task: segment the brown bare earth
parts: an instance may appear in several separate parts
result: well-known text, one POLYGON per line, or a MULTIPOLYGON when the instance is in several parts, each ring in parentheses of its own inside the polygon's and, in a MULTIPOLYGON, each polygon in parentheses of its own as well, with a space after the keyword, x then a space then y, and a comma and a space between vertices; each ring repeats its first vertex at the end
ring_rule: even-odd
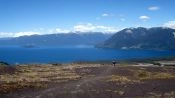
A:
POLYGON ((166 67, 161 67, 153 65, 145 64, 127 65, 119 64, 114 67, 110 64, 67 64, 57 65, 47 64, 41 65, 21 65, 14 67, 16 68, 10 67, 0 67, 0 98, 59 98, 175 98, 175 67, 170 66, 166 67))

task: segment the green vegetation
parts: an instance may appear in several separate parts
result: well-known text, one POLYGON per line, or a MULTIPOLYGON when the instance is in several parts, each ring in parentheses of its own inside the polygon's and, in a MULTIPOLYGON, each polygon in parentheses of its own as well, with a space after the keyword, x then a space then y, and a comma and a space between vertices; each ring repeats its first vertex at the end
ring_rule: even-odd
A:
POLYGON ((0 67, 10 65, 8 63, 0 61, 0 67))

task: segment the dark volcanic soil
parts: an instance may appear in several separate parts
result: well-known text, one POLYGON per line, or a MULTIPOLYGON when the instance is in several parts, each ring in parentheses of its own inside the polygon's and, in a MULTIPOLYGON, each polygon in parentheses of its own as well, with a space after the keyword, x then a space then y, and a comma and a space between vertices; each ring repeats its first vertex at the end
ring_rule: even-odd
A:
MULTIPOLYGON (((74 80, 72 80, 61 82, 46 82, 47 86, 48 87, 40 88, 30 88, 30 87, 15 91, 11 91, 6 93, 1 93, 0 98, 20 98, 18 97, 27 98, 142 98, 140 97, 147 98, 155 98, 153 97, 160 98, 175 98, 175 77, 171 76, 175 74, 175 68, 171 67, 163 68, 165 67, 144 67, 124 66, 117 66, 113 67, 112 65, 102 65, 94 67, 92 67, 93 65, 92 66, 80 67, 75 68, 71 69, 75 73, 80 76, 80 77, 74 80), (165 73, 163 74, 158 75, 160 74, 159 73, 165 73)), ((64 69, 67 70, 69 69, 64 69)))

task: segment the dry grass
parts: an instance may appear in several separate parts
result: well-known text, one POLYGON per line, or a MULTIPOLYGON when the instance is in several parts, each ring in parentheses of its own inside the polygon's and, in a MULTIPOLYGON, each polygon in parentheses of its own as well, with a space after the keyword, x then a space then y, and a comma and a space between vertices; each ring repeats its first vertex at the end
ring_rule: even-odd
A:
POLYGON ((175 91, 170 91, 172 92, 159 93, 155 93, 153 92, 149 93, 147 97, 150 98, 174 98, 175 94, 175 91))
POLYGON ((16 82, 12 83, 13 82, 9 83, 4 83, 0 85, 0 93, 8 93, 9 92, 18 90, 26 88, 35 88, 36 89, 45 88, 48 86, 46 84, 42 83, 34 83, 20 82, 16 82))
POLYGON ((117 82, 121 84, 131 83, 133 81, 124 76, 112 75, 107 77, 107 82, 117 82))
POLYGON ((80 76, 75 73, 73 69, 75 67, 69 66, 62 66, 44 65, 39 65, 41 66, 35 65, 24 65, 16 67, 17 71, 13 74, 8 74, 8 73, 0 75, 0 92, 4 93, 18 89, 27 88, 37 88, 46 87, 46 85, 41 84, 44 82, 51 82, 49 83, 56 82, 64 82, 72 80, 75 80, 80 78, 80 76))
POLYGON ((116 90, 112 92, 116 93, 120 95, 123 95, 125 92, 121 90, 116 90))
MULTIPOLYGON (((62 66, 62 65, 57 66, 55 65, 50 64, 47 64, 43 65, 22 65, 15 67, 15 72, 10 74, 6 73, 0 74, 0 93, 9 93, 9 92, 18 90, 26 88, 32 88, 36 89, 45 88, 49 87, 51 85, 47 85, 47 83, 58 83, 62 82, 67 83, 71 82, 75 80, 84 79, 89 79, 91 80, 104 82, 109 84, 120 85, 124 86, 125 85, 129 84, 140 83, 145 82, 141 80, 162 79, 166 79, 175 78, 175 76, 173 72, 172 71, 168 73, 169 69, 162 72, 158 71, 153 72, 155 71, 150 72, 146 67, 137 67, 119 66, 110 68, 111 72, 110 71, 106 71, 106 65, 103 69, 103 65, 99 64, 71 64, 62 66), (130 74, 125 75, 123 75, 127 73, 127 72, 130 74), (92 75, 91 70, 93 70, 93 74, 92 75), (100 70, 97 70, 99 66, 100 70)), ((111 89, 107 89, 104 91, 115 93, 119 95, 123 95, 126 91, 124 89, 119 87, 113 90, 111 89)), ((99 90, 97 89, 91 89, 88 91, 95 92, 99 92, 99 90)), ((175 93, 173 92, 169 93, 166 93, 166 96, 170 96, 175 93)), ((154 97, 160 96, 158 95, 160 94, 156 95, 154 93, 150 93, 150 96, 156 96, 154 97)))
POLYGON ((135 77, 141 80, 155 79, 166 79, 175 78, 175 75, 173 73, 163 72, 151 72, 143 70, 139 70, 135 72, 135 77))

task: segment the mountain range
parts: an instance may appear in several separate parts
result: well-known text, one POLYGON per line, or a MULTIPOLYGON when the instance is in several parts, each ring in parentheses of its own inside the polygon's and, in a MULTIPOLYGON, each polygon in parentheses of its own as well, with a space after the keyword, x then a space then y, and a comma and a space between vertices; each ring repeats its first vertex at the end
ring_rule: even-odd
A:
POLYGON ((139 28, 127 28, 120 31, 116 33, 111 37, 105 41, 95 46, 98 46, 96 47, 107 48, 126 49, 147 49, 170 50, 175 50, 175 29, 161 27, 157 27, 149 28, 137 27, 139 28))
POLYGON ((39 35, 24 36, 12 38, 1 38, 0 41, 0 46, 9 45, 14 45, 25 46, 27 45, 31 46, 29 45, 40 46, 55 46, 72 45, 95 45, 106 40, 110 37, 112 36, 112 34, 108 34, 97 32, 87 32, 82 33, 78 32, 80 33, 63 33, 55 34, 39 35))
POLYGON ((105 48, 124 49, 146 49, 171 50, 175 50, 175 29, 160 27, 147 28, 141 27, 137 27, 139 28, 127 28, 113 34, 109 33, 92 32, 80 33, 82 32, 76 33, 61 33, 57 34, 39 35, 24 36, 12 38, 1 38, 0 41, 0 46, 9 45, 29 46, 30 48, 30 45, 39 46, 53 46, 80 45, 88 45, 95 46, 99 48, 105 48))

